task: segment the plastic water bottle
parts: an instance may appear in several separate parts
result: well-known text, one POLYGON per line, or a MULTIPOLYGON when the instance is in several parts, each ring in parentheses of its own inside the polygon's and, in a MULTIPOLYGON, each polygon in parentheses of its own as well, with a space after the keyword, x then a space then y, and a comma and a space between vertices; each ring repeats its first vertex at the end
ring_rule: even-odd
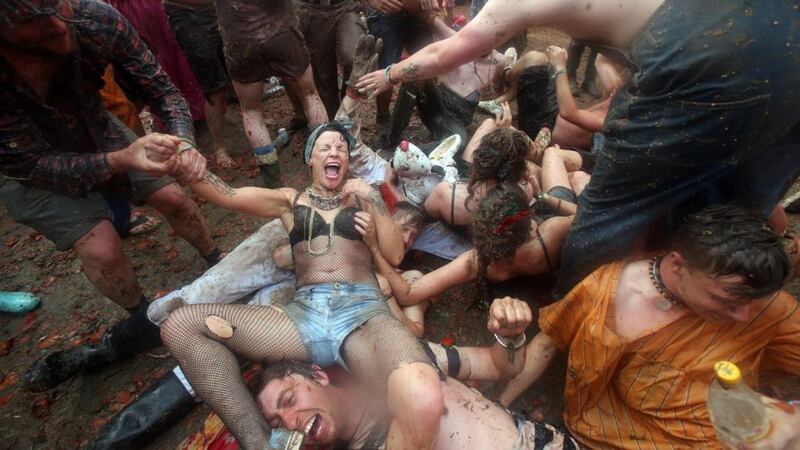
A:
POLYGON ((766 415, 765 408, 759 395, 742 382, 741 372, 735 364, 727 361, 722 361, 715 364, 716 378, 709 387, 707 402, 712 422, 720 442, 735 447, 742 443, 754 442, 765 436, 770 431, 770 423, 766 415))

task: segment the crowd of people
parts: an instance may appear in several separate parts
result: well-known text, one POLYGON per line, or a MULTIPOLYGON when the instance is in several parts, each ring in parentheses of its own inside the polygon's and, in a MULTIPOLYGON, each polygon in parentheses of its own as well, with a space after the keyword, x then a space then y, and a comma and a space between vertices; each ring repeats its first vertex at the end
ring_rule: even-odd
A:
POLYGON ((10 218, 39 232, 61 251, 75 249, 87 278, 101 294, 131 313, 94 343, 52 353, 29 368, 22 379, 26 390, 45 391, 80 373, 163 344, 179 364, 92 436, 91 449, 139 446, 202 401, 218 415, 243 449, 271 449, 281 432, 302 432, 306 446, 355 449, 800 448, 800 414, 790 400, 762 397, 771 431, 752 443, 727 442, 716 434, 705 399, 717 361, 735 362, 748 385, 756 387, 762 366, 800 374, 800 303, 783 289, 796 270, 785 248, 786 216, 780 202, 800 172, 800 34, 797 5, 787 1, 589 0, 474 1, 472 20, 453 16, 453 1, 427 0, 149 0, 0 0, 0 198, 10 218), (210 267, 192 283, 155 300, 145 297, 120 239, 130 230, 129 203, 152 205, 210 267), (486 347, 446 346, 425 341, 425 314, 440 293, 473 282, 473 305, 484 309, 496 344, 486 347), (563 424, 545 424, 507 408, 541 376, 558 351, 566 354, 563 424), (237 165, 223 138, 230 88, 239 104, 243 131, 262 176, 256 186, 232 187, 207 169, 206 155, 227 170, 237 165), (226 253, 214 243, 202 213, 187 191, 221 208, 265 220, 262 228, 226 253), (177 88, 174 49, 177 42, 199 86, 211 148, 199 150, 187 95, 177 88), (549 274, 557 280, 547 306, 495 294, 497 285, 518 276, 549 274), (279 77, 295 113, 275 140, 265 121, 264 82, 279 77), (286 187, 277 155, 294 133, 307 136, 300 155, 309 172, 307 188, 286 187), (533 26, 553 27, 573 37, 569 50, 555 46, 532 51, 519 42, 533 26), (411 248, 449 261, 430 273, 400 269, 411 248), (244 360, 263 363, 262 382, 254 393, 241 377, 244 360), (427 142, 410 143, 403 137, 415 110, 430 136, 427 142), (479 380, 502 381, 500 396, 491 400, 464 383, 479 380), (375 102, 377 139, 363 138, 363 110, 375 102), (585 47, 591 52, 580 88, 575 74, 585 47), (137 118, 140 110, 155 116, 155 132, 137 118), (580 89, 597 100, 585 108, 574 96, 580 89), (480 109, 493 116, 472 125, 480 109))

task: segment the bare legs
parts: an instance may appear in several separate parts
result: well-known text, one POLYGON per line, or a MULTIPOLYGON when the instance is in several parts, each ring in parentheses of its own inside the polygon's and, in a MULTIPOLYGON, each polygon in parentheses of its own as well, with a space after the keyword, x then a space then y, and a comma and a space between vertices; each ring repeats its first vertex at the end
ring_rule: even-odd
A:
POLYGON ((205 256, 209 254, 215 249, 215 245, 210 235, 205 220, 198 207, 184 192, 177 184, 173 183, 149 195, 145 200, 149 204, 161 212, 178 235, 195 247, 201 255, 205 256))
POLYGON ((234 161, 232 160, 225 147, 222 138, 222 133, 225 113, 227 109, 227 105, 224 95, 224 91, 218 91, 208 95, 204 103, 204 111, 212 143, 213 151, 217 164, 224 168, 230 168, 234 166, 234 161))
POLYGON ((243 125, 246 135, 251 147, 256 148, 262 147, 272 142, 267 128, 263 121, 263 112, 261 102, 262 86, 263 82, 247 83, 240 83, 233 80, 233 85, 240 103, 243 125))
POLYGON ((286 82, 289 86, 299 98, 305 115, 309 122, 309 128, 312 128, 329 120, 327 113, 316 89, 311 66, 309 65, 301 76, 295 80, 286 79, 286 82))
POLYGON ((117 232, 109 220, 103 220, 89 232, 76 241, 73 247, 83 263, 84 272, 92 284, 104 295, 125 309, 131 309, 138 305, 142 296, 142 291, 138 283, 133 269, 128 259, 123 252, 121 240, 117 232))
MULTIPOLYGON (((125 309, 131 309, 138 305, 142 296, 142 292, 131 264, 123 251, 120 237, 110 222, 104 219, 76 242, 73 247, 83 263, 86 276, 101 293, 125 309)), ((185 239, 199 251, 201 255, 206 255, 213 251, 215 247, 203 218, 197 206, 177 185, 173 183, 149 195, 145 201, 163 213, 178 235, 185 239)))

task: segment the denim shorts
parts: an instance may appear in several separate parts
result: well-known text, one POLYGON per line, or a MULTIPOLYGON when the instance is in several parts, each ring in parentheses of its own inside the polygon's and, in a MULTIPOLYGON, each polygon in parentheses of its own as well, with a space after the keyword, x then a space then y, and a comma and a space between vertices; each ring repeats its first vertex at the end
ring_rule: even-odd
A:
POLYGON ((391 314, 386 302, 377 286, 365 284, 331 283, 304 286, 297 290, 294 301, 285 306, 286 313, 296 326, 302 339, 311 362, 322 367, 337 365, 347 368, 341 354, 341 346, 348 335, 371 318, 381 314, 391 314))

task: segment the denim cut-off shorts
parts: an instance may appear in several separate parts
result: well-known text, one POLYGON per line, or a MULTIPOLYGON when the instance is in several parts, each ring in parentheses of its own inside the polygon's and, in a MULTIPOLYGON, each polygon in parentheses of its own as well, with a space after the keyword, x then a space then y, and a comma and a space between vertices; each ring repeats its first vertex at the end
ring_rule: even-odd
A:
POLYGON ((322 367, 337 365, 347 368, 341 354, 341 346, 348 335, 371 318, 380 314, 391 314, 383 295, 376 286, 366 284, 330 283, 305 286, 297 290, 294 301, 285 306, 285 312, 294 323, 302 339, 311 362, 322 367))

